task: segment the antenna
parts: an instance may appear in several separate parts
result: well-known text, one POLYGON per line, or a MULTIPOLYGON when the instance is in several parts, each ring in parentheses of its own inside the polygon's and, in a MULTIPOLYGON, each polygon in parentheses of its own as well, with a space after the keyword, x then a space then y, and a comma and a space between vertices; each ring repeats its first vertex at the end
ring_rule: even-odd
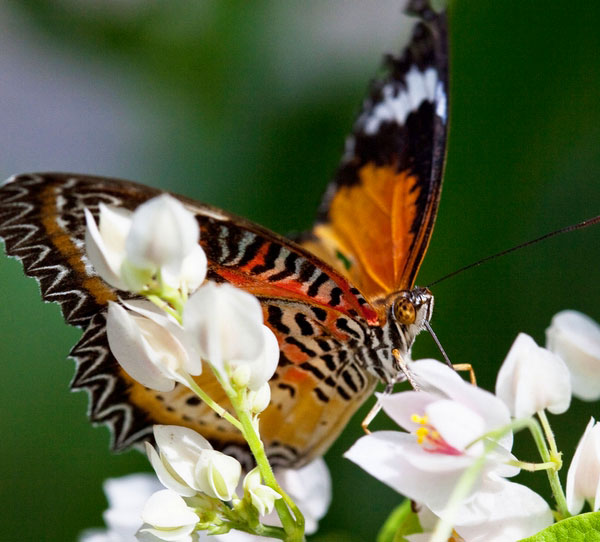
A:
POLYGON ((598 216, 588 219, 576 224, 572 225, 553 231, 535 239, 526 242, 486 257, 482 259, 467 265, 444 276, 427 285, 427 289, 449 278, 459 274, 467 270, 478 266, 488 261, 508 254, 515 251, 537 243, 552 237, 577 230, 600 223, 600 214, 598 216))
POLYGON ((445 361, 448 366, 454 370, 453 365, 446 353, 442 345, 437 336, 430 325, 429 321, 425 320, 424 325, 427 330, 433 338, 445 361))

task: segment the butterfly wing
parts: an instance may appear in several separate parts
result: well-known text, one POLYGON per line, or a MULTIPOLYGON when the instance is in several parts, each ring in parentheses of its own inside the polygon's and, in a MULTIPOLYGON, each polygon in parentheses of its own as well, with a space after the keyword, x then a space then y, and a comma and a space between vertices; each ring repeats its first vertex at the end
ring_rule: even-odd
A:
POLYGON ((415 25, 411 41, 401 56, 387 58, 384 77, 374 82, 346 145, 346 150, 335 176, 323 199, 317 221, 312 231, 302 242, 305 247, 345 275, 376 307, 389 293, 412 287, 432 233, 441 190, 447 131, 448 58, 445 13, 438 14, 428 8, 428 2, 416 0, 409 7, 423 19, 415 25))
MULTIPOLYGON (((376 381, 358 366, 352 353, 364 327, 377 324, 377 314, 345 278, 292 242, 247 221, 184 198, 178 198, 196 215, 201 231, 201 242, 207 254, 210 280, 229 282, 256 295, 262 305, 266 322, 277 336, 281 351, 280 363, 272 382, 272 403, 261 417, 266 448, 276 464, 298 466, 324 452, 354 411, 372 391, 376 381)), ((108 301, 128 296, 127 292, 117 292, 96 276, 85 253, 84 239, 85 229, 84 207, 97 216, 99 202, 132 210, 160 191, 124 181, 64 174, 35 174, 16 177, 0 188, 0 235, 5 241, 7 254, 20 258, 27 274, 38 279, 44 300, 60 302, 66 322, 86 329, 71 355, 78 364, 72 388, 88 390, 91 399, 90 416, 93 422, 109 424, 113 431, 113 447, 121 449, 149 437, 152 425, 157 423, 186 425, 197 430, 219 447, 235 454, 247 463, 248 457, 240 435, 181 385, 168 393, 154 392, 135 382, 120 367, 109 350, 106 335, 106 306, 108 301)), ((201 386, 227 407, 227 401, 208 370, 198 379, 201 386)))
MULTIPOLYGON (((275 465, 299 466, 324 452, 376 384, 358 355, 367 328, 380 330, 381 315, 376 302, 388 292, 411 286, 430 237, 439 197, 446 131, 446 75, 445 18, 430 11, 423 0, 410 2, 425 21, 418 24, 406 53, 388 63, 389 73, 374 86, 356 124, 341 165, 323 201, 317 225, 302 247, 245 220, 180 197, 198 219, 209 262, 209 279, 230 282, 258 296, 266 319, 278 339, 281 351, 280 364, 272 381, 272 404, 261 416, 266 448, 275 465)), ((122 449, 150 437, 152 423, 182 424, 198 430, 221 448, 248 463, 248 455, 239 435, 180 385, 168 393, 155 393, 132 380, 119 366, 109 350, 106 335, 106 304, 126 293, 115 291, 96 276, 85 254, 83 208, 88 207, 96 214, 99 202, 133 209, 160 191, 123 181, 63 174, 21 175, 0 187, 0 238, 4 239, 7 253, 22 260, 26 273, 38 280, 44 300, 60 303, 66 321, 85 330, 71 354, 78 365, 72 387, 89 391, 91 420, 112 427, 114 449, 122 449)), ((207 370, 199 378, 199 384, 227 408, 227 401, 207 370)))

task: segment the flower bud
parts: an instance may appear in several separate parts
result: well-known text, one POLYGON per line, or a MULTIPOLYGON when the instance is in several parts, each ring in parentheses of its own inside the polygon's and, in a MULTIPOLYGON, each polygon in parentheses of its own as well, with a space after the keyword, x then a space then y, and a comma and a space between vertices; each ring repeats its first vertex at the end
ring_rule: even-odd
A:
POLYGON ((600 510, 600 424, 591 418, 582 437, 578 444, 567 475, 566 495, 569 512, 575 516, 582 510, 585 500, 590 500, 592 511, 600 510))
POLYGON ((241 472, 241 466, 237 460, 213 449, 209 442, 193 430, 184 427, 174 426, 154 425, 154 436, 160 451, 160 455, 151 446, 147 444, 147 452, 153 467, 162 483, 167 487, 184 496, 192 496, 198 491, 215 498, 226 501, 230 501, 238 483, 241 472))
POLYGON ((254 414, 257 414, 265 410, 268 406, 270 402, 271 396, 271 391, 269 383, 265 382, 257 391, 248 391, 248 402, 250 411, 254 414))
POLYGON ((241 464, 234 458, 214 450, 207 450, 202 453, 196 465, 194 474, 199 490, 209 496, 225 501, 230 501, 237 487, 241 473, 241 464))
POLYGON ((251 370, 247 364, 243 364, 234 368, 231 374, 231 380, 234 385, 239 388, 243 388, 247 387, 251 376, 251 370))
POLYGON ((546 331, 546 344, 548 349, 561 357, 569 368, 574 396, 587 401, 594 401, 600 399, 600 326, 593 320, 581 313, 569 310, 560 312, 553 317, 551 325, 546 331))
POLYGON ((529 417, 539 411, 546 409, 555 414, 564 413, 569 408, 571 397, 571 389, 569 372, 562 359, 544 348, 539 347, 531 337, 522 333, 516 338, 499 371, 496 384, 496 394, 508 406, 512 416, 516 418, 529 417))
POLYGON ((281 498, 281 495, 271 488, 261 483, 261 476, 258 467, 256 467, 248 473, 245 478, 243 484, 245 496, 249 497, 253 505, 261 517, 269 513, 273 510, 275 500, 281 498))

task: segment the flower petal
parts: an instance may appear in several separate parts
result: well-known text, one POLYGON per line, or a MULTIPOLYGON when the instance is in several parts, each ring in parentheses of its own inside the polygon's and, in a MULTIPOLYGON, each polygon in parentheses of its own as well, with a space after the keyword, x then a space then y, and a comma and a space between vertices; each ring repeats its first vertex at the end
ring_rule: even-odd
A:
POLYGON ((86 220, 85 241, 86 254, 92 265, 96 273, 106 282, 110 285, 118 289, 125 290, 126 286, 119 273, 122 260, 125 254, 122 251, 120 259, 115 251, 109 251, 90 211, 85 207, 84 212, 86 220))
POLYGON ((241 473, 241 464, 234 458, 214 450, 204 452, 196 466, 195 473, 195 479, 200 490, 206 494, 224 501, 230 501, 237 487, 241 473))
POLYGON ((465 502, 458 512, 454 523, 456 531, 466 540, 470 542, 512 542, 535 534, 553 523, 553 516, 550 508, 544 499, 526 486, 506 480, 497 476, 491 475, 485 479, 478 492, 469 500, 465 502))
POLYGON ((181 496, 169 489, 165 489, 154 493, 147 502, 142 513, 142 517, 143 521, 158 529, 175 529, 179 527, 191 525, 193 526, 199 521, 199 517, 189 508, 181 496))
POLYGON ((183 204, 168 194, 163 194, 140 205, 133 214, 130 230, 125 243, 128 260, 138 268, 159 268, 166 267, 179 273, 184 260, 198 244, 199 236, 199 226, 193 214, 186 210, 183 204))
POLYGON ((195 473, 196 466, 203 452, 208 450, 212 451, 212 447, 206 439, 191 429, 185 427, 170 425, 155 425, 153 429, 154 434, 157 445, 160 451, 161 457, 186 484, 196 490, 202 490, 197 481, 195 473))
POLYGON ((578 514, 583 507, 585 500, 594 500, 594 511, 600 507, 600 500, 598 496, 600 492, 600 423, 596 423, 593 417, 591 418, 578 444, 567 474, 566 495, 568 508, 572 515, 578 514))
POLYGON ((156 474, 161 483, 168 489, 170 489, 182 496, 190 497, 196 495, 196 490, 190 487, 175 473, 170 470, 167 462, 162 460, 162 459, 153 447, 146 441, 145 446, 147 455, 156 474))
POLYGON ((546 330, 547 348, 561 357, 569 367, 574 396, 587 401, 594 401, 600 399, 600 326, 595 321, 583 314, 576 311, 567 310, 560 312, 554 316, 550 327, 546 330))
MULTIPOLYGON (((160 366, 162 356, 152 349, 144 337, 142 330, 133 316, 117 303, 109 302, 107 322, 107 336, 111 351, 119 363, 130 376, 145 386, 158 391, 171 391, 174 387, 174 382, 160 366)), ((154 323, 156 333, 163 334, 164 330, 154 323)))
POLYGON ((424 503, 434 511, 443 509, 460 476, 471 463, 471 459, 465 456, 450 456, 442 454, 429 454, 418 444, 414 435, 391 431, 380 431, 362 437, 343 455, 357 464, 371 475, 403 495, 415 501, 424 503))
POLYGON ((565 412, 570 405, 571 393, 570 377, 567 367, 559 357, 547 350, 538 346, 532 338, 524 333, 520 333, 514 342, 499 371, 496 384, 496 393, 508 406, 513 416, 517 418, 529 417, 539 411, 546 409, 555 414, 565 412))
POLYGON ((444 440, 455 449, 462 451, 473 441, 483 435, 485 431, 485 423, 482 417, 477 413, 456 401, 446 400, 439 400, 428 405, 426 412, 429 419, 429 423, 439 432, 444 440))
POLYGON ((183 320, 185 330, 194 340, 200 355, 225 375, 224 363, 234 360, 239 361, 252 361, 258 358, 264 347, 264 339, 262 310, 257 299, 253 296, 228 284, 216 285, 210 281, 197 290, 189 299, 184 310, 183 320))
MULTIPOLYGON (((498 429, 510 423, 510 415, 507 407, 500 399, 491 393, 475 386, 463 380, 456 372, 443 363, 432 359, 424 359, 413 362, 410 366, 411 371, 419 384, 423 387, 423 391, 428 391, 443 397, 454 400, 466 406, 481 415, 485 421, 486 431, 498 429)), ((508 450, 512 449, 513 435, 510 431, 498 440, 499 445, 508 450)))
POLYGON ((171 356, 177 359, 184 371, 192 375, 199 375, 202 371, 202 360, 197 350, 193 348, 193 343, 180 325, 170 316, 161 310, 154 304, 146 300, 131 300, 122 302, 125 307, 131 311, 151 321, 169 333, 159 332, 155 338, 151 332, 149 339, 149 343, 157 342, 161 336, 165 342, 162 347, 168 350, 171 356))

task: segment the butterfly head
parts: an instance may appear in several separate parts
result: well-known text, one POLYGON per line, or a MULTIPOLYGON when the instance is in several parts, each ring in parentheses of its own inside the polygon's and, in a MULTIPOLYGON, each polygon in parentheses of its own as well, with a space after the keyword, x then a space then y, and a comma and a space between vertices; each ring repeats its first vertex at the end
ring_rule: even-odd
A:
POLYGON ((426 288, 415 287, 411 290, 401 290, 390 295, 386 300, 388 319, 387 323, 392 344, 388 345, 390 351, 380 361, 382 366, 378 375, 385 383, 393 383, 398 381, 402 371, 397 359, 392 354, 392 350, 397 350, 403 358, 408 358, 411 347, 416 337, 425 327, 425 323, 430 321, 432 314, 434 302, 433 294, 426 288))
POLYGON ((433 294, 426 288, 415 287, 413 290, 403 290, 394 294, 391 300, 390 307, 390 315, 392 319, 396 324, 404 328, 417 327, 417 334, 424 326, 424 322, 431 319, 433 308, 433 294))

